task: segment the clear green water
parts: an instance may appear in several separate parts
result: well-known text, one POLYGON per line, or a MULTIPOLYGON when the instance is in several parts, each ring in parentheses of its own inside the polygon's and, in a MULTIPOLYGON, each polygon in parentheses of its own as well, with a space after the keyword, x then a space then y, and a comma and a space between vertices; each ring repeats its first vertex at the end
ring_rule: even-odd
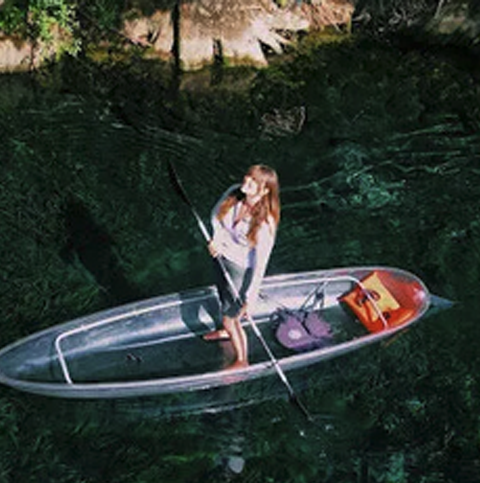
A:
POLYGON ((55 66, 36 76, 0 76, 0 191, 2 346, 39 329, 127 301, 212 283, 210 262, 193 219, 170 188, 165 161, 173 161, 201 215, 206 217, 223 188, 239 179, 250 163, 263 162, 277 167, 282 184, 283 220, 269 270, 270 274, 349 265, 376 264, 398 266, 420 275, 432 292, 459 302, 454 308, 426 320, 391 344, 362 351, 303 374, 301 399, 315 416, 315 424, 306 423, 275 387, 270 392, 277 397, 236 411, 168 417, 151 401, 95 403, 51 400, 0 388, 0 482, 179 482, 228 481, 221 466, 223 456, 239 452, 247 463, 237 482, 472 482, 480 480, 480 448, 478 283, 480 263, 479 156, 480 99, 478 61, 459 51, 361 42, 306 52, 287 64, 275 66, 252 79, 249 73, 215 75, 210 86, 200 76, 184 79, 189 89, 178 90, 167 71, 135 60, 127 66, 94 66, 86 60, 55 66), (288 127, 289 111, 304 107, 306 119, 299 132, 288 127), (276 108, 280 113, 274 124, 261 121, 276 108))

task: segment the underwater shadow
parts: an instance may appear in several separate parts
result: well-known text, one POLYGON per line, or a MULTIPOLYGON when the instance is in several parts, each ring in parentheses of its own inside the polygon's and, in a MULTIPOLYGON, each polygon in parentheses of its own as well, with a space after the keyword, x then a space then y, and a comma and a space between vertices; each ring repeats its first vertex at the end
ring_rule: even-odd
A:
POLYGON ((179 292, 180 302, 180 313, 182 322, 188 327, 190 331, 198 336, 200 336, 212 330, 212 322, 215 328, 219 328, 221 324, 220 309, 218 298, 213 291, 211 296, 200 297, 197 299, 192 299, 191 293, 187 292, 179 292))
POLYGON ((116 304, 122 304, 143 298, 141 292, 126 278, 118 258, 113 249, 115 243, 108 231, 96 223, 92 215, 82 202, 71 198, 66 204, 63 214, 67 242, 60 255, 66 263, 74 263, 77 259, 91 275, 102 289, 110 302, 116 304))

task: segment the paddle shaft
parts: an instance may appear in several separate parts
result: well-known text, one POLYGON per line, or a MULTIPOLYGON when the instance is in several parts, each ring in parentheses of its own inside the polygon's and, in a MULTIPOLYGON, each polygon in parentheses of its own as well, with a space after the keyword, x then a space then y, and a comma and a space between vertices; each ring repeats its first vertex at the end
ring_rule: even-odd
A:
MULTIPOLYGON (((247 312, 246 316, 248 321, 251 326, 253 331, 261 343, 264 349, 271 361, 279 377, 285 386, 289 394, 290 399, 301 411, 309 420, 312 420, 311 416, 305 407, 297 397, 283 370, 280 366, 278 362, 257 326, 252 317, 247 312)), ((190 208, 197 222, 198 226, 208 244, 212 239, 202 219, 189 199, 174 169, 172 164, 168 161, 168 168, 170 177, 179 195, 190 208)), ((239 304, 243 306, 243 302, 237 289, 221 257, 215 257, 234 297, 239 304)))

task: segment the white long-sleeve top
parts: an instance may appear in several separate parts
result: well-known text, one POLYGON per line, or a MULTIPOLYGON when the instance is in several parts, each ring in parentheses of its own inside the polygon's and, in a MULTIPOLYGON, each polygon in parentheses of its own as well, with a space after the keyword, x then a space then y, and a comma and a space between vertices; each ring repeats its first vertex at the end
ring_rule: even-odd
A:
POLYGON ((273 221, 269 223, 265 222, 261 225, 257 233, 257 244, 252 247, 247 237, 250 227, 250 220, 246 218, 234 223, 242 202, 235 203, 220 221, 218 215, 221 204, 230 194, 240 187, 239 183, 232 186, 225 192, 212 210, 211 221, 213 229, 213 242, 219 254, 241 267, 246 269, 251 268, 253 272, 251 282, 246 292, 246 303, 250 305, 255 303, 259 290, 275 241, 275 226, 273 221))

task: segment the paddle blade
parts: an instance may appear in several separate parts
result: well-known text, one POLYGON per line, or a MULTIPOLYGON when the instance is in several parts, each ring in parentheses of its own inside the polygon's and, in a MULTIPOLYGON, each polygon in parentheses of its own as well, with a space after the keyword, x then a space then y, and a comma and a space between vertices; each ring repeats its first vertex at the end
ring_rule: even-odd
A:
POLYGON ((290 401, 303 415, 309 422, 313 422, 314 420, 310 413, 300 400, 295 393, 291 393, 290 396, 290 401))
POLYGON ((207 242, 211 240, 211 237, 204 223, 196 210, 194 206, 190 201, 176 172, 171 162, 167 160, 167 165, 169 177, 172 184, 175 190, 182 200, 187 204, 196 220, 199 227, 204 237, 207 242))
POLYGON ((167 161, 167 167, 170 180, 174 188, 178 194, 186 204, 192 207, 192 205, 189 199, 173 166, 173 164, 169 161, 167 161))

